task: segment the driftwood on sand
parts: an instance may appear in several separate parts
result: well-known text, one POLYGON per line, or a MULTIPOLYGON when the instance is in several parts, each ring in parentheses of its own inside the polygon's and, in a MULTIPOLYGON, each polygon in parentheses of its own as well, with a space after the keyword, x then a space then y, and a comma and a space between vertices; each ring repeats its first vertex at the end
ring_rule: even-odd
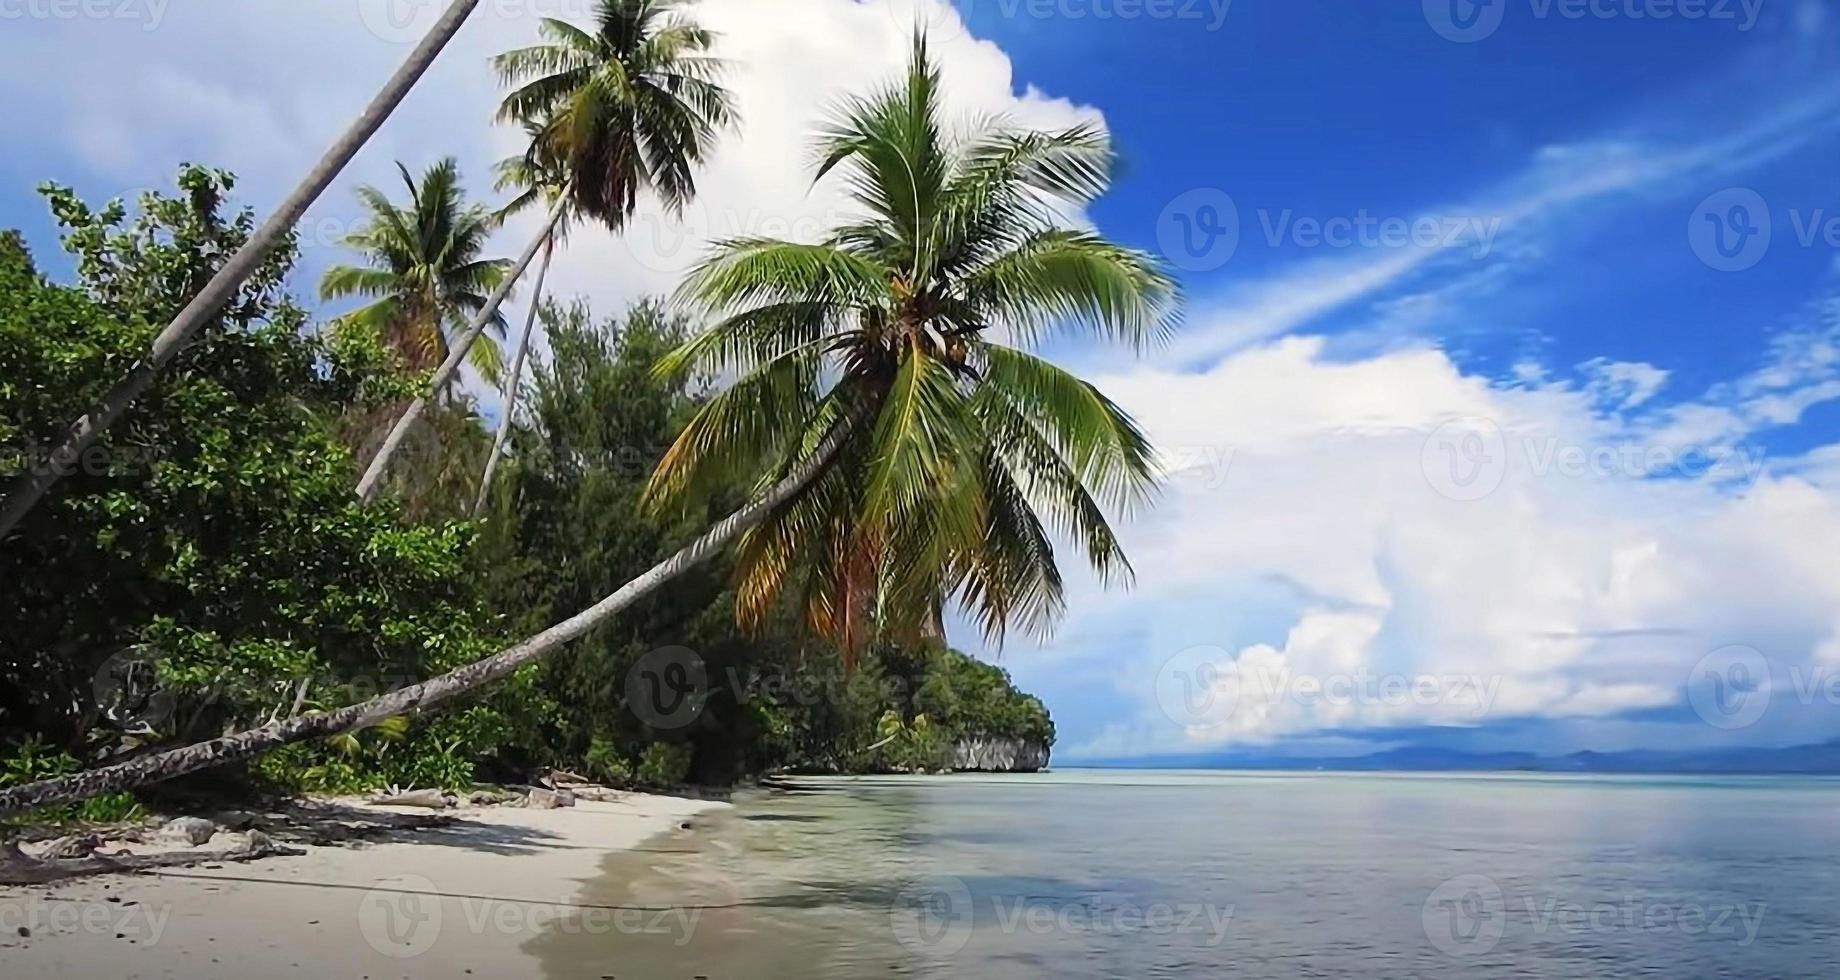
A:
POLYGON ((171 867, 185 867, 211 862, 235 862, 250 861, 268 857, 304 854, 303 850, 281 844, 259 831, 250 831, 244 844, 231 849, 194 848, 137 855, 125 852, 114 855, 93 853, 85 857, 41 859, 25 854, 16 842, 0 843, 0 885, 36 885, 79 876, 108 873, 124 873, 171 867))

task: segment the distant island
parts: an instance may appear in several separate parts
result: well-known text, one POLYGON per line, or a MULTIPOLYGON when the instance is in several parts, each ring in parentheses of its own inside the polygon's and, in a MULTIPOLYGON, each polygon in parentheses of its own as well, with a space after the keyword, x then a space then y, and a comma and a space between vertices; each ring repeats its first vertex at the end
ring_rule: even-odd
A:
POLYGON ((1544 756, 1522 752, 1477 753, 1438 747, 1403 747, 1361 756, 1339 757, 1278 757, 1267 754, 1240 753, 1143 757, 1126 760, 1067 761, 1069 766, 1124 769, 1221 769, 1262 771, 1425 772, 1507 772, 1734 775, 1840 775, 1840 739, 1822 743, 1785 747, 1741 747, 1671 751, 1643 750, 1612 752, 1582 751, 1566 755, 1544 756))

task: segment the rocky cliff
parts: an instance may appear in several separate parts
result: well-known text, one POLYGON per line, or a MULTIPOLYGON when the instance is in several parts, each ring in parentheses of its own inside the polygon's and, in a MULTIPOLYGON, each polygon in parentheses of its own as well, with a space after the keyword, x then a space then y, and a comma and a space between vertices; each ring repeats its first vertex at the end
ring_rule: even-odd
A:
POLYGON ((1034 772, 1046 767, 1049 760, 1049 749, 1042 742, 1011 737, 970 737, 959 740, 954 747, 952 768, 962 771, 997 772, 1034 772))

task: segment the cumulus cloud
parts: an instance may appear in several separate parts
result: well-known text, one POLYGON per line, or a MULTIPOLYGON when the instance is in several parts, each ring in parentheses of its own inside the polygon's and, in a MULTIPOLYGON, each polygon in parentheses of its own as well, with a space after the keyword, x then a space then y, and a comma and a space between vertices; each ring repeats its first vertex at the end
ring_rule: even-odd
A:
POLYGON ((1614 718, 1680 704, 1695 665, 1715 649, 1738 643, 1757 649, 1779 670, 1812 670, 1837 656, 1832 611, 1840 602, 1830 558, 1840 546, 1840 497, 1800 473, 1802 459, 1759 468, 1753 458, 1660 459, 1677 451, 1625 413, 1604 411, 1599 385, 1505 385, 1463 372, 1442 350, 1421 347, 1355 360, 1331 360, 1322 337, 1290 337, 1243 351, 1198 374, 1147 367, 1098 379, 1166 447, 1208 446, 1232 463, 1219 485, 1173 479, 1157 509, 1125 531, 1141 576, 1134 592, 1081 596, 1054 658, 1056 670, 1080 670, 1087 657, 1100 660, 1132 717, 1065 751, 1075 758, 1240 748, 1307 733, 1433 725, 1475 726, 1512 718, 1614 718))

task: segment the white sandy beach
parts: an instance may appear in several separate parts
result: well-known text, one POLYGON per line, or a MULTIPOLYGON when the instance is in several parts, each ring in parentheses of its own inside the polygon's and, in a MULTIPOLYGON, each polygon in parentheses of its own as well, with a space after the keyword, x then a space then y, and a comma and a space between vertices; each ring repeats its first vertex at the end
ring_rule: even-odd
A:
MULTIPOLYGON (((584 886, 604 875, 604 862, 725 803, 631 794, 615 802, 582 802, 572 809, 544 810, 503 807, 459 812, 453 826, 404 834, 402 841, 312 848, 303 856, 71 880, 48 886, 0 888, 0 976, 12 980, 99 977, 158 978, 344 977, 369 978, 538 977, 546 971, 525 945, 554 930, 607 933, 611 947, 622 933, 652 933, 684 928, 676 913, 580 904, 584 886)), ((593 975, 617 976, 612 966, 593 975)))

